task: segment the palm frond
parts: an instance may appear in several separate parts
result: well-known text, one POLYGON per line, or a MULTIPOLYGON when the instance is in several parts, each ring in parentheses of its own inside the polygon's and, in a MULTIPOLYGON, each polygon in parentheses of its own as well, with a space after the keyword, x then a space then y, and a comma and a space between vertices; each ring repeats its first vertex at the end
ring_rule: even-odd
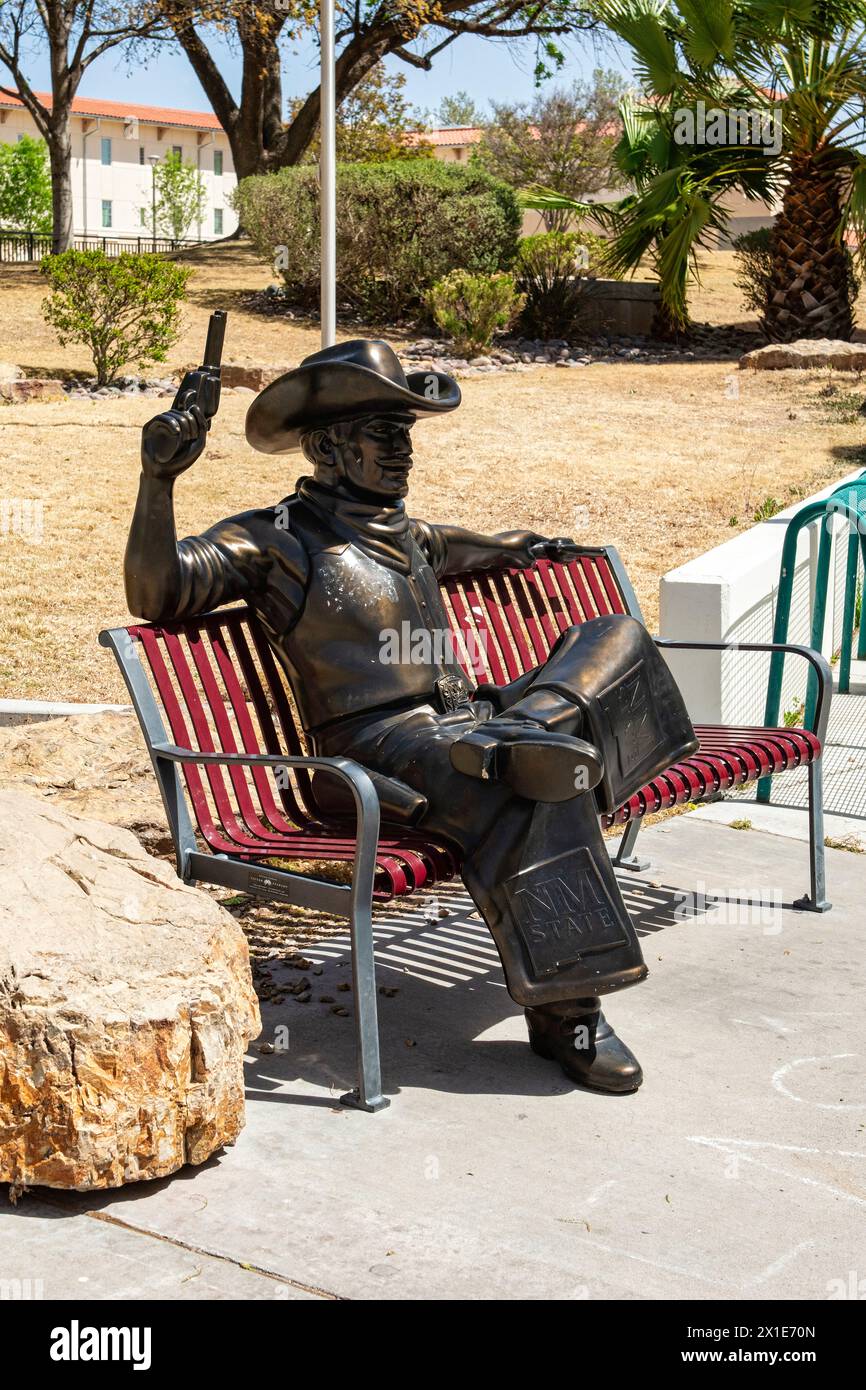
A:
POLYGON ((550 189, 539 186, 533 186, 523 191, 519 196, 521 205, 525 208, 540 211, 570 211, 579 217, 596 216, 603 205, 574 199, 550 189))
POLYGON ((668 95, 680 79, 677 49, 668 32, 671 13, 666 0, 595 0, 592 10, 606 27, 628 44, 631 50, 635 72, 643 88, 658 95, 668 95))
POLYGON ((842 233, 851 236, 856 240, 858 257, 862 262, 866 253, 866 156, 858 155, 852 174, 842 224, 842 233))
POLYGON ((736 44, 736 31, 733 0, 676 0, 676 7, 684 22, 683 47, 693 65, 700 69, 709 69, 722 60, 728 61, 733 58, 736 44))

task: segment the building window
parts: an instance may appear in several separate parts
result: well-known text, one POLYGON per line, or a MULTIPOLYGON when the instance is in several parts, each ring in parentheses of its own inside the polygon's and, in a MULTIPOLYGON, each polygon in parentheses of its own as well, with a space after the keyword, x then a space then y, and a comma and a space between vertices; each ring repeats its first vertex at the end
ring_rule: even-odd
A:
POLYGON ((103 166, 110 166, 112 162, 112 140, 108 137, 103 137, 101 141, 101 162, 103 166))
POLYGON ((214 235, 223 235, 223 210, 220 208, 214 208, 214 235))
POLYGON ((102 224, 103 228, 112 228, 112 204, 111 200, 102 200, 102 224))
POLYGON ((215 176, 222 176, 223 172, 223 152, 215 149, 213 157, 213 169, 215 176))
POLYGON ((182 162, 183 156, 183 150, 182 146, 176 145, 172 147, 172 153, 178 160, 182 162))
POLYGON ((139 163, 142 167, 145 163, 145 146, 140 146, 139 151, 139 163))

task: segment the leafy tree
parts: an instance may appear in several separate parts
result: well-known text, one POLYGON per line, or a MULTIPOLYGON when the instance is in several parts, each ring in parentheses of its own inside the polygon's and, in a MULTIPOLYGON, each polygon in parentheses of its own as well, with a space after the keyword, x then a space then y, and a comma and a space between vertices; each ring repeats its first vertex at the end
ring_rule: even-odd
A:
MULTIPOLYGON (((229 140, 238 177, 267 173, 300 163, 316 134, 320 113, 320 92, 317 84, 285 117, 282 90, 283 51, 290 40, 316 24, 317 0, 159 0, 154 1, 187 56, 229 140), (242 54, 243 78, 238 99, 232 93, 208 40, 218 34, 242 54)), ((388 54, 410 66, 429 71, 436 57, 465 33, 509 42, 528 35, 537 41, 536 75, 543 78, 564 61, 559 39, 593 25, 581 0, 434 0, 357 0, 337 5, 336 48, 336 99, 339 105, 388 54)))
POLYGON ((484 115, 471 96, 462 90, 453 95, 443 98, 435 113, 435 118, 441 127, 478 127, 484 123, 484 115))
MULTIPOLYGON (((206 201, 206 190, 200 174, 195 165, 183 162, 182 157, 172 150, 166 154, 164 160, 154 166, 156 234, 178 241, 183 239, 193 223, 201 220, 204 214, 206 201)), ((153 199, 150 204, 143 207, 147 220, 153 220, 153 199)))
MULTIPOLYGON (((762 323, 769 338, 788 341, 801 336, 850 337, 853 327, 853 284, 846 238, 862 246, 866 235, 866 152, 862 149, 866 126, 866 3, 862 0, 714 0, 712 6, 692 0, 593 0, 593 13, 630 46, 642 86, 658 108, 695 103, 699 98, 726 110, 752 107, 781 125, 780 145, 765 157, 776 179, 783 182, 782 207, 771 236, 771 266, 762 323)), ((725 168, 731 149, 707 146, 692 150, 681 177, 692 180, 701 166, 725 168)), ((700 216, 683 217, 676 233, 680 246, 672 260, 681 260, 702 230, 700 216)), ((649 187, 631 209, 635 226, 651 215, 656 189, 649 187)))
POLYGON ((0 224, 12 229, 40 234, 50 234, 52 225, 52 199, 50 169, 46 142, 25 135, 15 144, 0 144, 0 224))
POLYGON ((84 75, 98 57, 118 45, 150 35, 158 19, 150 3, 122 4, 115 0, 0 0, 0 63, 10 74, 14 87, 0 85, 0 93, 20 98, 35 123, 38 131, 47 144, 51 171, 53 239, 55 252, 67 249, 72 238, 71 133, 72 103, 84 75), (26 72, 32 53, 47 50, 51 72, 51 100, 44 103, 34 91, 26 72))
MULTIPOLYGON (((408 104, 403 94, 406 80, 402 73, 389 74, 383 64, 378 64, 342 102, 336 113, 336 152, 339 163, 377 162, 423 156, 430 152, 422 138, 407 143, 406 136, 417 131, 420 123, 418 116, 408 104)), ((319 159, 319 138, 317 133, 303 158, 304 164, 319 159)), ((299 99, 293 105, 297 110, 302 103, 299 99)))
POLYGON ((64 253, 45 257, 40 267, 52 291, 43 302, 43 316, 56 330, 61 345, 77 341, 89 347, 99 385, 111 384, 125 364, 133 361, 142 369, 147 362, 162 362, 178 335, 181 302, 191 270, 155 255, 124 254, 111 260, 101 251, 68 250, 64 253))
MULTIPOLYGON (((591 82, 579 81, 545 95, 538 94, 531 103, 493 104, 493 116, 478 147, 477 156, 492 173, 522 190, 536 185, 579 200, 623 182, 612 157, 621 129, 618 107, 627 87, 624 79, 615 72, 595 70, 591 82)), ((568 224, 569 212, 549 207, 544 213, 547 228, 560 231, 568 224)))

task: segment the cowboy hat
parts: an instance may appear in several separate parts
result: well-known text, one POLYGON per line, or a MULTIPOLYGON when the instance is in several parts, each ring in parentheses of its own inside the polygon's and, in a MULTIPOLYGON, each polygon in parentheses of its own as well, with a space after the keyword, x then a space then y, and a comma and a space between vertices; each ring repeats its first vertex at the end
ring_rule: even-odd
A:
POLYGON ((331 346, 305 358, 299 366, 281 376, 264 389, 252 403, 246 417, 246 439, 257 450, 271 454, 287 452, 299 447, 300 437, 305 431, 374 414, 405 413, 412 415, 445 413, 457 407, 461 399, 460 388, 452 378, 436 371, 415 371, 406 375, 394 350, 384 341, 358 339, 331 346))

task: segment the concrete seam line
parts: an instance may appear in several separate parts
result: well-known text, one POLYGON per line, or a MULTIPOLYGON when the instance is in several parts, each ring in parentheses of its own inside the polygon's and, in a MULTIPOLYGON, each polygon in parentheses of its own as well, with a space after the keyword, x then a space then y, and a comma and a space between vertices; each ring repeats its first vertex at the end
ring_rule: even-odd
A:
MULTIPOLYGON (((345 1297, 329 1290, 281 1275, 273 1271, 206 1247, 195 1245, 189 1242, 141 1227, 104 1212, 87 1212, 82 1214, 92 1219, 116 1226, 132 1233, 155 1239, 192 1253, 219 1260, 249 1272, 260 1275, 280 1284, 286 1285, 330 1301, 348 1301, 345 1297)), ((41 1200, 50 1201, 41 1193, 41 1200)))

